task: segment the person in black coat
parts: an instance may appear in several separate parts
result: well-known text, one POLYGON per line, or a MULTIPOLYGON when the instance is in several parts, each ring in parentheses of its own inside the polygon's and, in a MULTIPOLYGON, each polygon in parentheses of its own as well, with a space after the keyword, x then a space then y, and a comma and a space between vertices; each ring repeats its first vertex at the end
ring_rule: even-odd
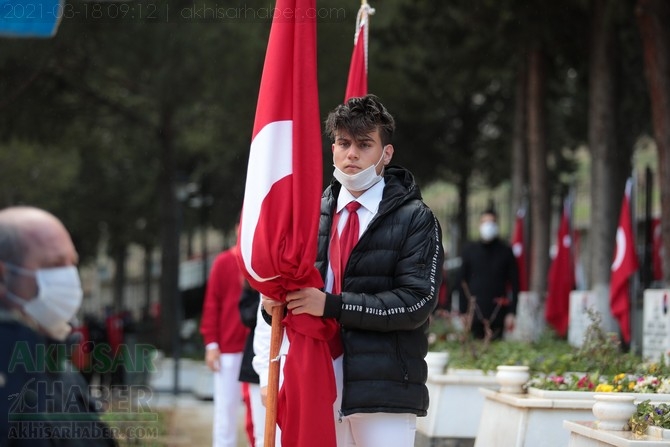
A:
POLYGON ((471 333, 475 338, 500 339, 505 329, 512 330, 514 326, 519 288, 518 270, 516 260, 510 246, 498 237, 497 213, 489 208, 480 215, 480 240, 465 247, 462 257, 460 288, 460 312, 467 315, 469 310, 471 314, 471 333), (470 297, 474 307, 470 308, 470 297))
MULTIPOLYGON (((336 434, 338 446, 351 445, 351 439, 360 447, 410 447, 414 445, 416 418, 427 414, 428 402, 426 354, 428 346, 426 334, 429 317, 435 308, 442 275, 443 249, 439 222, 425 203, 411 172, 404 168, 390 165, 394 152, 392 137, 395 127, 395 120, 375 95, 351 98, 330 113, 326 122, 326 131, 332 141, 334 180, 322 196, 316 265, 325 283, 325 289, 307 288, 287 293, 287 307, 294 315, 307 314, 334 320, 341 330, 333 342, 341 341, 342 353, 333 362, 336 380, 341 377, 338 393, 341 398, 336 434), (357 239, 347 259, 348 244, 342 244, 353 233, 357 239), (351 220, 358 231, 346 231, 351 220)), ((278 304, 263 300, 266 310, 278 304)))

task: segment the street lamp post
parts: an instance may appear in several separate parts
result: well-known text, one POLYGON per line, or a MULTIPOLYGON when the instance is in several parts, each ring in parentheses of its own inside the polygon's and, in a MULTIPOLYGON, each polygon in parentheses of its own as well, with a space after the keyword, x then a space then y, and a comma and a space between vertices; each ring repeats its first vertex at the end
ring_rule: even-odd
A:
POLYGON ((177 287, 173 289, 174 297, 174 316, 175 326, 172 339, 173 345, 174 373, 173 394, 177 396, 180 392, 179 381, 181 351, 181 326, 183 319, 183 309, 180 284, 181 244, 181 235, 183 226, 184 216, 183 207, 188 198, 197 191, 197 184, 190 182, 182 182, 178 181, 175 188, 177 212, 177 221, 175 226, 176 254, 175 258, 177 263, 177 287))

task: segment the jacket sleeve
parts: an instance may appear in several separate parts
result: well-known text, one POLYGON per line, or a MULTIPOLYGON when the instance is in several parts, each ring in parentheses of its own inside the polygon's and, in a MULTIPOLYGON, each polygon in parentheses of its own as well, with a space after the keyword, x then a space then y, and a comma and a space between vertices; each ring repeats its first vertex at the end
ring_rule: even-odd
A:
MULTIPOLYGON (((436 306, 438 293, 442 275, 443 253, 441 238, 441 229, 438 221, 429 208, 417 200, 405 206, 399 219, 407 224, 400 240, 391 242, 391 246, 398 247, 392 272, 388 272, 392 284, 390 288, 376 293, 363 293, 343 292, 340 322, 349 328, 358 328, 366 330, 383 331, 410 330, 418 328, 425 323, 436 306)), ((392 231, 396 231, 397 226, 390 225, 392 231)), ((398 234, 393 232, 393 237, 398 238, 398 234)))
POLYGON ((200 329, 205 346, 211 343, 219 343, 219 319, 221 310, 222 302, 220 291, 220 276, 223 272, 221 268, 221 259, 220 256, 214 261, 207 284, 203 307, 200 329))

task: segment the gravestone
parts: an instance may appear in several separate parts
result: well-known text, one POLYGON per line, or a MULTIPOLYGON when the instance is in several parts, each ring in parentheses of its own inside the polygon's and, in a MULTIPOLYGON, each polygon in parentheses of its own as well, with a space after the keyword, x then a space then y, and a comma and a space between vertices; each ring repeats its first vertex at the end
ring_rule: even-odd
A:
POLYGON ((611 316, 609 298, 609 288, 605 287, 598 287, 588 291, 572 291, 570 294, 569 315, 568 341, 572 346, 581 347, 583 343, 587 328, 591 325, 592 321, 587 311, 590 309, 600 314, 602 328, 605 332, 619 334, 618 322, 611 316))
POLYGON ((591 322, 587 311, 590 309, 596 311, 596 305, 595 294, 589 291, 571 291, 569 301, 569 317, 568 340, 569 344, 576 347, 581 347, 587 329, 591 322))
POLYGON ((644 290, 643 327, 643 357, 650 360, 659 361, 670 349, 670 315, 669 311, 670 301, 670 290, 666 289, 655 290, 644 290))
POLYGON ((545 327, 544 318, 538 318, 538 315, 544 315, 544 307, 539 298, 538 294, 533 292, 519 292, 518 299, 515 328, 511 331, 505 331, 503 339, 508 340, 533 342, 539 339, 545 327))

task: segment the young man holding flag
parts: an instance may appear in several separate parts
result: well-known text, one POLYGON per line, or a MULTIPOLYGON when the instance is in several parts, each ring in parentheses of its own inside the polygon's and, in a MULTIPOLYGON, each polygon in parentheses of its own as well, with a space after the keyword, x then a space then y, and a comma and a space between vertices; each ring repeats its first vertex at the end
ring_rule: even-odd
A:
MULTIPOLYGON (((436 304, 443 259, 440 225, 430 209, 422 202, 420 192, 410 172, 399 166, 389 166, 394 152, 391 139, 395 126, 394 119, 374 94, 350 99, 331 113, 326 122, 326 130, 333 142, 332 147, 335 179, 323 194, 318 239, 317 267, 325 282, 325 290, 309 287, 288 293, 286 300, 288 311, 295 315, 305 314, 334 319, 339 323, 341 337, 331 341, 331 352, 343 352, 343 357, 333 362, 334 368, 342 368, 344 375, 335 371, 337 377, 344 377, 343 383, 338 383, 339 419, 337 430, 337 447, 413 447, 417 416, 426 416, 428 405, 427 375, 424 358, 427 352, 426 330, 429 317, 436 304)), ((279 302, 265 299, 266 311, 279 302)))

